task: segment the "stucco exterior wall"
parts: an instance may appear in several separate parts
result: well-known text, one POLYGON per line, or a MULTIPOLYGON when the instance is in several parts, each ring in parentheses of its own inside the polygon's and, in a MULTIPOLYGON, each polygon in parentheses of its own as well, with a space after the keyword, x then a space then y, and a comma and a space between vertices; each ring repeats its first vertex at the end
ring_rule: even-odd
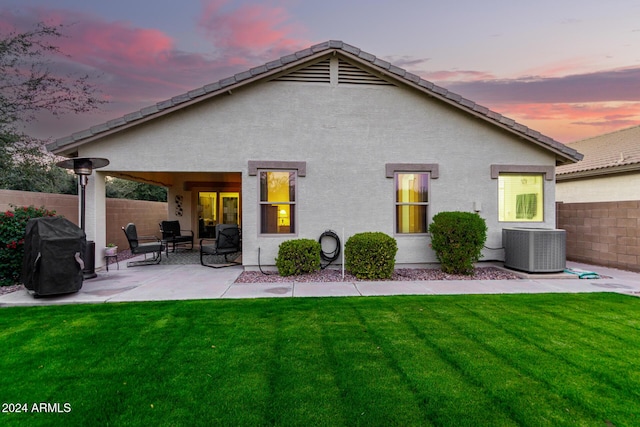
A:
POLYGON ((629 201, 640 200, 640 173, 629 174, 623 174, 602 176, 577 180, 563 181, 557 181, 557 200, 565 203, 598 202, 629 201))
MULTIPOLYGON (((331 229, 346 237, 365 231, 382 231, 397 238, 399 249, 396 260, 398 264, 436 262, 427 236, 394 235, 394 180, 385 176, 385 163, 435 163, 439 165, 439 178, 431 180, 429 218, 439 212, 452 210, 471 211, 478 206, 489 227, 487 247, 501 247, 501 228, 522 224, 497 222, 498 182, 490 176, 490 164, 511 164, 555 166, 555 157, 547 151, 447 105, 407 88, 387 86, 337 85, 291 82, 266 82, 243 88, 192 107, 185 108, 165 117, 81 147, 79 155, 105 157, 112 163, 100 171, 242 172, 242 191, 243 263, 248 266, 257 265, 259 247, 263 265, 273 264, 279 243, 294 236, 260 236, 258 232, 258 177, 248 175, 248 160, 306 161, 307 176, 298 178, 298 237, 317 239, 324 230, 331 229)), ((544 181, 545 221, 527 225, 538 227, 555 227, 555 181, 544 181)), ((182 192, 185 201, 194 197, 177 185, 169 188, 169 197, 182 192)), ((504 256, 498 251, 486 251, 486 257, 492 259, 504 256)))

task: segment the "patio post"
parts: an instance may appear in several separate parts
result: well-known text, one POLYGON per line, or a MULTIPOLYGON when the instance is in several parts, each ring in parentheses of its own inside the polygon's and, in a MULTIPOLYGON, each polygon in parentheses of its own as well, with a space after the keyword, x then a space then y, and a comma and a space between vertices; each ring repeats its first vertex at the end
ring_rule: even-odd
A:
MULTIPOLYGON (((84 279, 96 278, 95 267, 95 242, 90 238, 95 238, 97 229, 97 210, 96 212, 97 204, 93 204, 93 209, 89 211, 94 214, 89 218, 93 220, 88 233, 86 225, 86 211, 87 195, 86 188, 90 181, 88 177, 92 174, 94 169, 101 168, 109 164, 109 160, 101 158, 89 158, 77 157, 55 163, 59 167, 73 170, 78 177, 80 188, 80 228, 84 231, 87 238, 87 250, 85 254, 85 260, 84 279)), ((89 194, 91 195, 90 199, 95 199, 97 192, 95 188, 89 194)), ((101 185, 94 179, 93 182, 94 187, 101 185)), ((101 186, 103 195, 104 195, 104 178, 101 186)), ((104 208, 103 210, 103 219, 104 217, 104 208)), ((104 196, 103 197, 103 206, 104 204, 104 196)))

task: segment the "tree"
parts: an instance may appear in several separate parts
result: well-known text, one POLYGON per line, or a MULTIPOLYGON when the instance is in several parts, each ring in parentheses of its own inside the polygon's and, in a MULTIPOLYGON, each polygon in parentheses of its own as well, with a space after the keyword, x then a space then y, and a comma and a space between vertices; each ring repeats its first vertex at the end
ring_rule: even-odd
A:
POLYGON ((139 200, 167 202, 167 190, 165 187, 153 185, 146 183, 138 182, 115 178, 108 178, 106 185, 106 196, 109 198, 117 198, 139 200))
POLYGON ((10 134, 0 134, 0 188, 14 190, 68 194, 77 194, 77 185, 75 176, 67 171, 56 166, 51 160, 51 156, 46 156, 37 145, 16 146, 15 141, 20 137, 10 134))
POLYGON ((55 74, 50 58, 62 53, 52 40, 62 37, 63 25, 53 26, 38 22, 31 31, 20 32, 0 33, 0 187, 5 188, 33 191, 69 192, 69 182, 67 174, 54 166, 54 158, 44 150, 44 142, 25 134, 24 130, 29 122, 36 120, 37 114, 44 112, 57 116, 68 113, 82 113, 98 108, 100 104, 106 102, 99 97, 97 89, 90 83, 88 75, 76 76, 55 74))
POLYGON ((38 112, 46 111, 55 116, 67 113, 80 113, 92 110, 105 102, 96 95, 97 90, 89 81, 89 76, 57 75, 52 72, 52 62, 47 58, 56 55, 63 55, 60 50, 51 40, 62 36, 63 25, 53 26, 38 23, 33 30, 20 33, 13 32, 0 36, 0 125, 3 131, 14 129, 17 124, 24 124, 35 119, 38 112))

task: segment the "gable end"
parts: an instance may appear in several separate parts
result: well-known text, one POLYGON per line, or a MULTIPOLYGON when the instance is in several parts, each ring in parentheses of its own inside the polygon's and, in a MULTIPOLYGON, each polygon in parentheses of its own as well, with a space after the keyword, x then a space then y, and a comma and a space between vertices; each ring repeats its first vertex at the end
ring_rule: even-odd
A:
POLYGON ((59 139, 47 145, 47 149, 55 154, 66 155, 73 155, 79 146, 171 113, 180 109, 212 98, 224 94, 232 94, 234 89, 259 81, 284 81, 320 84, 328 84, 333 87, 340 84, 357 85, 407 85, 473 115, 555 153, 557 165, 578 162, 583 156, 574 149, 530 129, 514 121, 421 78, 420 77, 364 51, 337 40, 330 40, 310 47, 203 87, 158 103, 134 113, 59 139))

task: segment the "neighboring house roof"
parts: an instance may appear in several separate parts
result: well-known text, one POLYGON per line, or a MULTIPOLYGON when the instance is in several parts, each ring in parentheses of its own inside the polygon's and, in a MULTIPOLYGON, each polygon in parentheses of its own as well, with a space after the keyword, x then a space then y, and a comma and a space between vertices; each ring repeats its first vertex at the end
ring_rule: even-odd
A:
POLYGON ((584 156, 583 160, 577 163, 565 165, 557 167, 556 174, 557 180, 563 180, 593 176, 597 176, 634 171, 640 171, 640 126, 633 127, 583 140, 570 144, 570 147, 580 151, 584 156))
POLYGON ((48 150, 57 154, 73 156, 77 147, 100 138, 145 122, 152 119, 230 91, 244 85, 276 75, 281 75, 288 70, 293 71, 306 63, 331 54, 338 54, 377 73, 381 77, 406 84, 434 98, 438 99, 551 151, 556 154, 556 164, 572 163, 580 160, 583 156, 572 148, 499 114, 419 77, 342 41, 327 41, 237 74, 137 111, 57 140, 47 146, 48 150))

